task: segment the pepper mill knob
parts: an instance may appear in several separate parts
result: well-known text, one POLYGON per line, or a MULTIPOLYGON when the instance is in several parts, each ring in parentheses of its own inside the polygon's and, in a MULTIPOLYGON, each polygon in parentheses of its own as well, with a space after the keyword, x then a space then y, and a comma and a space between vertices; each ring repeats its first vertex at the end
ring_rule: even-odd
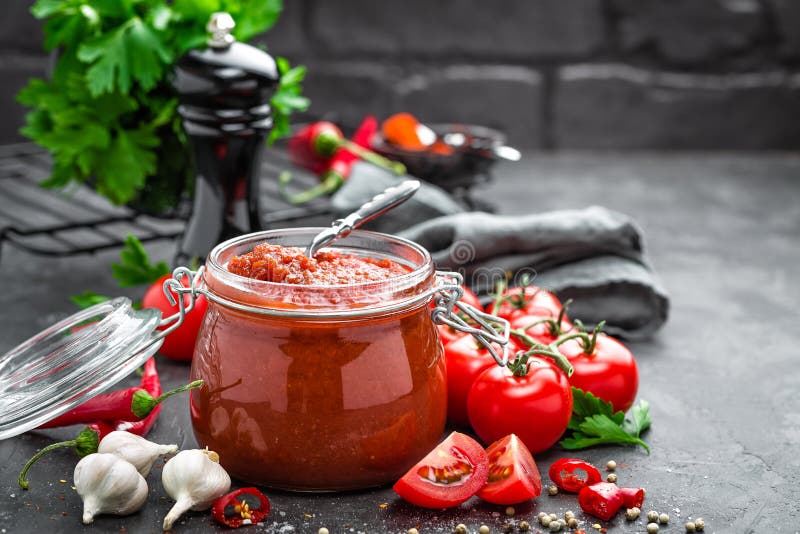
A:
POLYGON ((235 41, 235 37, 230 33, 235 27, 235 21, 229 13, 225 12, 217 12, 212 14, 206 28, 208 32, 212 34, 206 43, 213 48, 225 48, 229 46, 235 41))

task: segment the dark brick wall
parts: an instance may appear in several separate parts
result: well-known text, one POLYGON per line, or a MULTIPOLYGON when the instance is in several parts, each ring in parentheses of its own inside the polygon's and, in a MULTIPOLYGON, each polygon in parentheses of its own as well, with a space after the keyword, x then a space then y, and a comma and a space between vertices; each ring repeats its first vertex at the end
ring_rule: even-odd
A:
MULTIPOLYGON (((513 145, 542 148, 661 149, 785 149, 800 146, 800 0, 394 0, 285 0, 286 10, 277 26, 260 40, 274 53, 310 67, 306 91, 313 101, 312 112, 352 123, 369 111, 382 117, 399 110, 408 110, 429 122, 464 121, 505 129, 513 145)), ((26 12, 30 0, 4 0, 5 15, 0 21, 0 43, 6 51, 0 64, 0 95, 6 120, 0 123, 0 142, 14 141, 22 113, 11 97, 28 76, 45 71, 47 62, 40 50, 41 30, 26 12)))

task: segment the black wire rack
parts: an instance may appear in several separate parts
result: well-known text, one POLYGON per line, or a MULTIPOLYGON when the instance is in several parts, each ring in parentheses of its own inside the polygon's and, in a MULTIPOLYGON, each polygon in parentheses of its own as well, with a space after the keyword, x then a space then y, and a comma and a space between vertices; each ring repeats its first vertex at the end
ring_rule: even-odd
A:
MULTIPOLYGON (((35 254, 49 256, 65 256, 91 253, 122 246, 127 235, 133 235, 143 242, 175 239, 181 235, 186 221, 185 215, 169 217, 156 217, 140 213, 129 207, 116 206, 86 186, 72 186, 65 190, 45 189, 39 184, 50 176, 51 159, 43 149, 32 144, 0 145, 0 251, 5 243, 35 254)), ((278 175, 289 168, 288 156, 282 149, 270 148, 263 159, 260 184, 263 227, 270 228, 297 224, 326 225, 330 222, 330 204, 325 198, 302 206, 293 206, 282 199, 278 189, 278 175)), ((316 181, 312 175, 294 170, 293 190, 309 187, 316 181)), ((188 209, 179 209, 177 213, 188 214, 188 209)))

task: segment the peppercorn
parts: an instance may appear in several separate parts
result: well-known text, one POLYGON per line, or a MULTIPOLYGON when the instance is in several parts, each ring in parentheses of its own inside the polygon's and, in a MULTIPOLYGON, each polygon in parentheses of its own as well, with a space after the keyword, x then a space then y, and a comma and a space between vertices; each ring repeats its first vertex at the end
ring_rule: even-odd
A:
POLYGON ((649 524, 648 522, 646 529, 648 534, 655 534, 659 531, 659 527, 657 523, 651 522, 649 524))
POLYGON ((632 507, 625 510, 625 516, 628 521, 632 521, 637 519, 640 515, 641 511, 638 507, 632 507))
POLYGON ((318 534, 329 534, 329 530, 327 528, 323 527, 322 527, 318 530, 318 534))
POLYGON ((558 532, 562 530, 562 525, 560 521, 556 520, 557 521, 552 521, 549 526, 550 532, 558 532))
POLYGON ((545 516, 549 516, 550 515, 544 512, 539 512, 539 514, 537 516, 538 519, 541 520, 541 518, 545 516))
POLYGON ((467 527, 463 524, 458 524, 455 528, 453 532, 455 533, 453 534, 467 534, 467 527))
POLYGON ((530 525, 526 520, 525 522, 524 520, 519 523, 518 527, 520 532, 528 532, 530 529, 530 525))
POLYGON ((669 521, 669 515, 665 513, 661 513, 658 519, 659 523, 663 524, 667 524, 669 521))
POLYGON ((705 526, 704 520, 699 517, 694 520, 694 521, 696 528, 697 531, 703 531, 705 526))
POLYGON ((568 519, 567 524, 570 528, 575 529, 579 526, 579 522, 576 517, 572 517, 568 519))
POLYGON ((606 469, 609 471, 615 471, 617 467, 617 463, 613 460, 609 460, 606 465, 606 469))
POLYGON ((558 487, 554 485, 550 485, 548 489, 548 494, 552 496, 554 496, 558 494, 558 487))
POLYGON ((513 516, 515 513, 515 508, 510 506, 505 509, 505 514, 508 516, 513 516))
POLYGON ((419 534, 419 532, 417 528, 413 527, 407 531, 407 534, 419 534))
POLYGON ((490 528, 486 525, 481 525, 479 528, 479 534, 489 534, 490 532, 490 528))
POLYGON ((650 510, 652 511, 648 511, 647 516, 648 523, 649 522, 654 522, 658 521, 659 515, 660 514, 656 511, 650 510))
POLYGON ((608 474, 606 480, 610 483, 616 483, 617 481, 617 475, 613 473, 609 473, 611 474, 608 474))
POLYGON ((569 521, 570 519, 575 517, 575 513, 569 510, 565 512, 564 516, 565 520, 569 521))
POLYGON ((549 527, 549 526, 552 521, 549 515, 545 515, 539 518, 539 520, 541 525, 545 527, 549 527))
POLYGON ((691 533, 696 531, 696 526, 695 522, 691 521, 688 521, 685 525, 686 532, 691 533))

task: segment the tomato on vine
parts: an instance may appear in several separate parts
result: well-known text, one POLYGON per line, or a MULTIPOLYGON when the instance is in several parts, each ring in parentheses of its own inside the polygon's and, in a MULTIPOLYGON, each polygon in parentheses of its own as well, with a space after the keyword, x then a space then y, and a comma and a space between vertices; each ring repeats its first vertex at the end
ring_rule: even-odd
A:
MULTIPOLYGON (((571 301, 567 301, 556 316, 521 315, 510 321, 512 331, 524 332, 529 337, 543 344, 550 344, 561 336, 571 331, 573 327, 566 314, 568 306, 571 301)), ((516 336, 522 346, 526 345, 522 337, 516 336)))
POLYGON ((570 335, 559 342, 559 351, 567 358, 574 368, 574 373, 570 378, 570 383, 574 386, 588 392, 612 404, 614 411, 627 411, 634 403, 638 389, 638 368, 634 357, 628 348, 617 340, 600 332, 604 323, 600 323, 591 335, 570 335))
POLYGON ((554 294, 547 290, 527 284, 527 280, 523 280, 520 287, 515 287, 504 290, 486 309, 487 312, 512 321, 518 317, 525 315, 544 317, 557 317, 562 308, 561 302, 554 294))
POLYGON ((474 430, 483 441, 490 443, 508 434, 515 433, 533 454, 545 450, 557 442, 566 429, 572 413, 573 401, 568 375, 570 371, 569 364, 562 356, 541 346, 524 353, 519 353, 507 367, 494 366, 482 372, 471 387, 467 401, 467 409, 469 420, 474 430), (538 353, 547 357, 543 358, 535 357, 538 353), (555 360, 559 366, 551 362, 549 358, 555 360))

